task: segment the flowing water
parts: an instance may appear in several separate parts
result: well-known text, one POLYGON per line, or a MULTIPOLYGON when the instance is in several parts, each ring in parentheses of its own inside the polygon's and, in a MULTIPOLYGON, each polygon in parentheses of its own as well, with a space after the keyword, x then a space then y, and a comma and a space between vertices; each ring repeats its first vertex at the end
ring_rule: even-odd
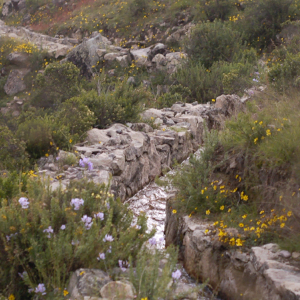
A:
MULTIPOLYGON (((148 218, 147 221, 149 230, 155 228, 156 230, 155 238, 159 241, 164 241, 164 227, 166 215, 166 206, 167 200, 175 195, 176 191, 169 186, 167 187, 158 186, 156 183, 152 182, 146 186, 136 194, 125 202, 129 204, 129 207, 133 212, 135 216, 138 216, 140 213, 145 212, 148 218)), ((179 283, 187 284, 192 287, 197 287, 198 284, 191 278, 182 267, 180 268, 183 269, 181 279, 180 277, 179 283)), ((219 299, 213 296, 210 290, 204 288, 203 295, 199 295, 198 299, 201 300, 208 299, 212 299, 216 300, 219 299)), ((174 174, 172 169, 168 174, 162 177, 163 180, 168 180, 167 175, 174 174)), ((158 247, 164 247, 164 242, 160 242, 158 247)), ((198 150, 194 155, 200 155, 201 151, 202 150, 198 150)), ((188 163, 189 158, 182 163, 183 164, 188 163)))

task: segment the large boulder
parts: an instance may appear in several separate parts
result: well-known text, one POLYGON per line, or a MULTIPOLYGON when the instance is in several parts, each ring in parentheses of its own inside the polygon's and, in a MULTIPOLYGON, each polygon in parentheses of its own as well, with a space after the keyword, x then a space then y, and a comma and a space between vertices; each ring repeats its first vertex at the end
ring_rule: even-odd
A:
POLYGON ((11 52, 7 57, 7 59, 10 63, 11 64, 15 65, 19 67, 27 67, 30 65, 31 61, 31 54, 23 52, 11 52))
POLYGON ((88 297, 100 297, 100 290, 108 283, 112 281, 106 273, 101 270, 97 269, 77 269, 72 275, 69 284, 68 289, 70 296, 70 300, 84 300, 88 297))
POLYGON ((127 300, 134 299, 135 297, 135 292, 133 286, 129 282, 113 281, 106 284, 106 285, 102 287, 100 292, 102 297, 107 299, 122 300, 127 300))
POLYGON ((149 48, 144 48, 135 50, 131 50, 130 52, 133 57, 134 61, 135 59, 135 64, 138 66, 147 66, 149 62, 149 56, 151 53, 151 47, 147 47, 149 48))
POLYGON ((24 82, 24 78, 30 71, 30 69, 15 69, 10 72, 4 87, 5 93, 10 96, 25 90, 26 88, 26 86, 24 82))
POLYGON ((80 68, 82 74, 89 78, 93 75, 92 67, 97 65, 97 63, 100 59, 99 53, 98 49, 104 49, 112 43, 106 38, 99 33, 95 33, 93 37, 89 39, 85 39, 82 43, 70 51, 66 56, 67 60, 73 63, 80 68))

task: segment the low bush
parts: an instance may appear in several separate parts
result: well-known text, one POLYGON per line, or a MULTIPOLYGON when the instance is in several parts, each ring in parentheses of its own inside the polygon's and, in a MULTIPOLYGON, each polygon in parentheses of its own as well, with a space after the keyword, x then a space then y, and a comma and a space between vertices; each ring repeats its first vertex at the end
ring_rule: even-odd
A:
POLYGON ((32 103, 35 107, 46 108, 55 108, 63 102, 68 99, 75 96, 79 93, 79 69, 72 63, 68 62, 61 64, 59 62, 55 62, 48 65, 45 69, 44 73, 37 75, 36 80, 36 90, 32 98, 32 103))
POLYGON ((243 90, 252 86, 253 84, 253 79, 250 75, 254 70, 254 65, 246 60, 244 63, 236 63, 216 62, 208 69, 200 63, 195 63, 190 61, 176 72, 174 76, 178 83, 190 89, 192 98, 202 103, 209 101, 224 93, 230 94, 235 93, 243 93, 243 90))
POLYGON ((243 39, 260 51, 275 41, 277 35, 281 29, 281 24, 288 20, 298 19, 299 15, 299 10, 295 1, 291 0, 254 0, 244 6, 245 10, 241 19, 234 23, 236 29, 243 33, 243 39))
POLYGON ((15 170, 19 171, 28 166, 28 156, 25 150, 25 142, 15 136, 13 132, 5 125, 0 125, 0 170, 15 170))
POLYGON ((211 22, 205 22, 195 26, 192 31, 190 36, 185 42, 185 49, 190 59, 202 63, 206 69, 211 68, 214 62, 220 61, 232 62, 234 57, 235 53, 237 53, 242 49, 241 34, 237 31, 232 30, 231 28, 224 23, 219 21, 211 22))
POLYGON ((149 102, 152 97, 151 93, 141 86, 135 88, 127 83, 125 79, 123 81, 116 84, 113 90, 101 91, 100 95, 94 90, 88 92, 84 92, 78 97, 94 114, 96 118, 96 127, 101 128, 105 128, 114 123, 118 123, 135 122, 139 120, 139 113, 141 110, 144 103, 149 102))
POLYGON ((272 85, 278 90, 282 92, 287 92, 291 86, 299 88, 300 86, 300 82, 299 78, 300 74, 300 53, 292 54, 288 52, 285 57, 283 61, 279 61, 273 64, 270 69, 268 75, 269 80, 272 85))

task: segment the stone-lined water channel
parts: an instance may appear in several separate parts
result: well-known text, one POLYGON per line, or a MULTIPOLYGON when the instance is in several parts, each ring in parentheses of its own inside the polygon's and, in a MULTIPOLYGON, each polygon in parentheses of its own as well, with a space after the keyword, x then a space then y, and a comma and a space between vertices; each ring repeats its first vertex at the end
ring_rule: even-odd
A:
MULTIPOLYGON (((125 203, 129 204, 129 208, 133 211, 134 215, 137 216, 143 212, 148 216, 147 223, 149 230, 156 229, 156 233, 154 237, 159 241, 164 240, 164 231, 166 215, 166 204, 168 200, 175 196, 176 191, 169 186, 160 186, 153 182, 146 186, 132 197, 125 201, 125 203)), ((178 283, 179 286, 185 287, 190 286, 191 288, 195 288, 201 285, 191 278, 189 276, 182 266, 179 267, 182 269, 182 275, 178 283)), ((186 297, 185 299, 212 300, 220 300, 220 298, 216 298, 209 289, 205 288, 203 291, 196 296, 195 294, 190 297, 186 297)), ((159 179, 164 180, 168 180, 168 176, 174 173, 173 169, 164 176, 159 179)), ((160 242, 158 247, 164 247, 164 242, 160 242)), ((201 150, 198 150, 194 155, 199 155, 201 150)), ((188 159, 181 163, 184 164, 188 163, 188 159)))

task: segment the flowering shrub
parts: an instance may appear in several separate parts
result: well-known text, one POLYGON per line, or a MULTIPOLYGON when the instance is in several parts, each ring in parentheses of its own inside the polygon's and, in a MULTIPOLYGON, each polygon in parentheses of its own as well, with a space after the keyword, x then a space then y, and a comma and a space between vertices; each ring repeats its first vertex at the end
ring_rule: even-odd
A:
POLYGON ((152 233, 146 233, 146 220, 144 216, 140 216, 137 221, 133 224, 133 215, 119 200, 115 200, 105 187, 84 181, 71 183, 64 191, 60 189, 52 191, 39 179, 29 180, 27 194, 13 199, 9 203, 6 199, 2 200, 0 211, 0 243, 1 247, 0 258, 3 263, 0 284, 0 289, 14 295, 18 299, 25 299, 28 295, 28 288, 31 295, 39 294, 50 300, 63 295, 71 272, 79 268, 95 267, 109 271, 109 269, 117 266, 119 260, 129 260, 130 255, 134 259, 145 241, 151 237, 152 233))

